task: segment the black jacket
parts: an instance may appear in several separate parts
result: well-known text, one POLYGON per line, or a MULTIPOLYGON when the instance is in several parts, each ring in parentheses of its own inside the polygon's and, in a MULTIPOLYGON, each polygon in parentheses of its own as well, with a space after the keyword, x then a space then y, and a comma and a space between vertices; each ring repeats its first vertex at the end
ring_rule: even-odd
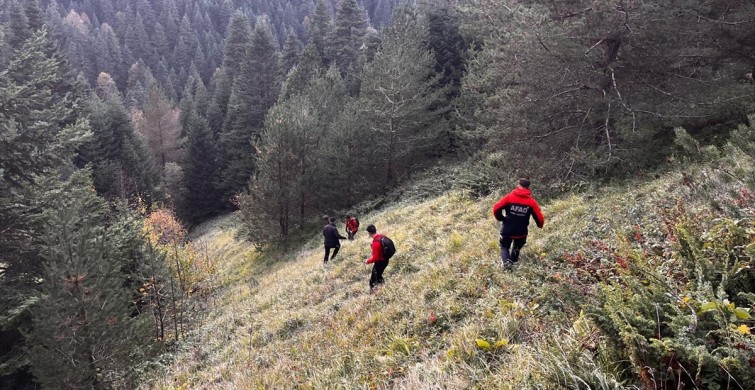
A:
POLYGON ((323 227, 324 245, 328 247, 334 247, 340 245, 339 239, 346 239, 346 237, 342 236, 338 231, 337 227, 334 225, 329 223, 323 227))

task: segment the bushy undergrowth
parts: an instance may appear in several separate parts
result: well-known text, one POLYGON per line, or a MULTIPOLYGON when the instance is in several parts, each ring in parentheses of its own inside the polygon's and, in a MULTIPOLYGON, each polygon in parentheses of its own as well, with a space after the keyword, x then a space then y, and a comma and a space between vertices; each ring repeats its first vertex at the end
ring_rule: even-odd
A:
POLYGON ((752 310, 754 237, 752 187, 746 179, 753 171, 753 163, 738 147, 718 150, 716 159, 678 156, 683 165, 659 179, 637 183, 633 188, 604 188, 543 203, 547 226, 541 231, 533 228, 521 263, 512 274, 500 270, 497 228, 489 209, 504 191, 480 198, 466 190, 391 204, 377 213, 360 215, 362 226, 373 223, 396 242, 398 252, 386 271, 387 285, 372 296, 368 292, 369 267, 361 263, 369 254, 369 238, 360 231, 355 241, 345 241, 337 258, 323 268, 320 230, 295 250, 257 252, 249 245, 234 239, 234 229, 210 228, 202 238, 218 267, 219 288, 211 299, 208 315, 193 332, 173 364, 144 384, 149 388, 227 388, 405 388, 409 389, 520 388, 628 389, 633 388, 753 388, 752 310))

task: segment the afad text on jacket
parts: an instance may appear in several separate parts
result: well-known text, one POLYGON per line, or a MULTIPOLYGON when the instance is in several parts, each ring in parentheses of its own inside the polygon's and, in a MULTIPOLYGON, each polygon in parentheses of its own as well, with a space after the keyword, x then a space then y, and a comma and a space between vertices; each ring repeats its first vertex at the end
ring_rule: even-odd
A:
POLYGON ((527 237, 528 231, 529 217, 533 217, 538 227, 542 228, 544 224, 544 217, 537 202, 532 198, 530 189, 517 188, 505 196, 497 203, 493 207, 493 213, 496 219, 504 222, 500 232, 503 237, 517 238, 527 237), (505 218, 503 213, 505 210, 505 218))

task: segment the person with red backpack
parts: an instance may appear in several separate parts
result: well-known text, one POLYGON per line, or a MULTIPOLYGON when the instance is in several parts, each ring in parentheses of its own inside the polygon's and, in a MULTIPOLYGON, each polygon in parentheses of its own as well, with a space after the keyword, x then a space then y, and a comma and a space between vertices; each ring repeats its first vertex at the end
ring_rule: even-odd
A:
POLYGON ((353 219, 351 215, 346 215, 346 221, 345 228, 349 240, 353 240, 355 235, 358 230, 359 226, 359 222, 357 218, 354 217, 353 219))
POLYGON ((526 241, 528 233, 528 227, 530 216, 535 220, 536 224, 539 228, 543 228, 544 222, 544 217, 537 202, 532 198, 530 189, 530 180, 525 178, 520 178, 517 183, 517 187, 510 193, 505 196, 493 206, 493 214, 497 221, 504 221, 500 233, 501 257, 504 269, 510 270, 513 263, 518 261, 520 252, 526 241), (506 216, 502 215, 505 210, 506 216))
POLYGON ((372 256, 363 263, 368 264, 373 264, 373 267, 369 284, 370 286, 370 292, 372 293, 377 286, 384 283, 383 273, 389 262, 389 260, 395 253, 395 247, 392 241, 384 235, 378 234, 375 226, 371 224, 365 228, 372 240, 371 246, 372 252, 372 256))

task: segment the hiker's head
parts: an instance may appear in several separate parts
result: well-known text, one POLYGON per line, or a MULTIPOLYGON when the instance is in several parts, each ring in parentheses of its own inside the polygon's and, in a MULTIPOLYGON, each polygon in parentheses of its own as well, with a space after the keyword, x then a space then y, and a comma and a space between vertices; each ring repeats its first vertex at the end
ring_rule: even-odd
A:
POLYGON ((366 230, 370 236, 374 236, 377 232, 375 225, 371 224, 367 226, 366 230))
POLYGON ((326 223, 329 222, 329 217, 327 215, 323 215, 323 219, 326 223))
POLYGON ((348 214, 344 217, 348 220, 351 219, 351 215, 348 214))
POLYGON ((330 217, 329 220, 330 223, 335 223, 336 219, 335 217, 330 217))
POLYGON ((518 185, 518 187, 525 189, 529 189, 530 185, 530 180, 526 178, 520 178, 517 183, 518 185))

